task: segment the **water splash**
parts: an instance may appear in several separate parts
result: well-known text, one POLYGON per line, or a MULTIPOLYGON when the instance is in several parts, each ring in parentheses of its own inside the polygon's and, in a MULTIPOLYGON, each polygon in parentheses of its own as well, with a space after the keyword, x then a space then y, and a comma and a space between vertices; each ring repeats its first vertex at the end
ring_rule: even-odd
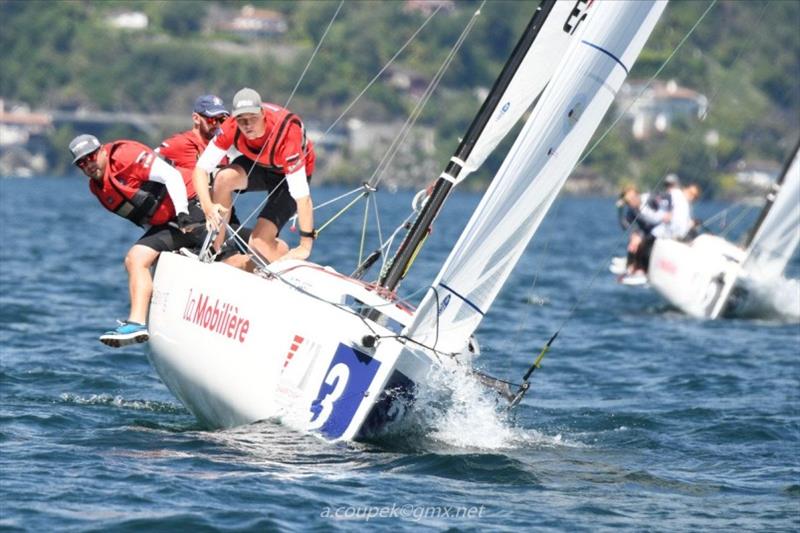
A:
MULTIPOLYGON (((738 301, 730 315, 739 318, 752 318, 771 319, 792 322, 800 322, 800 279, 787 279, 783 277, 764 277, 750 276, 745 283, 746 297, 743 298, 741 293, 738 301)), ((734 301, 736 298, 736 292, 734 292, 734 301)))
POLYGON ((506 401, 480 383, 465 366, 445 365, 433 368, 424 383, 419 384, 416 398, 399 427, 392 428, 392 434, 402 433, 411 439, 415 447, 440 451, 443 446, 452 452, 459 449, 471 452, 477 450, 503 450, 543 445, 563 445, 562 435, 548 436, 537 431, 517 426, 512 413, 508 411, 506 401))

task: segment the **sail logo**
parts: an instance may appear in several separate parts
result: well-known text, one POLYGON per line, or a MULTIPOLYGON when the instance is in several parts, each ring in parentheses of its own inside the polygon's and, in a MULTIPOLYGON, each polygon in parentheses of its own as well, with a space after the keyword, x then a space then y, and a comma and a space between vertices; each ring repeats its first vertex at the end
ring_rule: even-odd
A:
POLYGON ((193 297, 193 289, 190 289, 182 317, 185 320, 219 335, 244 343, 250 328, 250 320, 240 316, 238 307, 230 303, 222 302, 217 297, 212 306, 210 296, 199 293, 197 297, 193 297))
POLYGON ((438 309, 438 315, 442 315, 444 311, 447 307, 449 304, 451 297, 450 293, 449 295, 448 293, 442 301, 438 309))
POLYGON ((511 107, 511 102, 507 101, 500 109, 496 116, 494 120, 498 121, 503 118, 503 117, 511 107))
POLYGON ((586 19, 588 8, 594 0, 578 0, 575 5, 575 6, 568 17, 563 27, 563 31, 571 35, 574 34, 581 22, 586 19))

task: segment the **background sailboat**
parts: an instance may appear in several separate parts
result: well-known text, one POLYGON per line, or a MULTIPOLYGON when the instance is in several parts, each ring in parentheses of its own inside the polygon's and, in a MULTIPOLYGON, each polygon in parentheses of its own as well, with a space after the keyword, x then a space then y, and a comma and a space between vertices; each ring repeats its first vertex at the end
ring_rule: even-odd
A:
MULTIPOLYGON (((760 215, 742 246, 738 246, 718 236, 708 234, 700 235, 690 243, 658 239, 653 247, 648 275, 651 285, 671 303, 688 314, 701 318, 715 319, 721 316, 761 316, 773 314, 789 314, 800 318, 800 312, 776 306, 775 298, 781 289, 775 284, 781 282, 784 270, 800 243, 800 159, 798 142, 772 189, 768 194, 760 215)), ((800 291, 795 296, 800 308, 800 291)), ((796 292, 798 288, 789 286, 788 290, 796 292)))

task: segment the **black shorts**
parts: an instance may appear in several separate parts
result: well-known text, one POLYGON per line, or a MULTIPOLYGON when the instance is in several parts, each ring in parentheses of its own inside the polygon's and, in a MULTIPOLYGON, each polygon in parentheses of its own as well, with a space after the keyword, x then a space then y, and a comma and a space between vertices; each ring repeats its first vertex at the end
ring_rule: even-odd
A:
POLYGON ((188 209, 192 223, 197 225, 190 232, 184 233, 169 223, 151 227, 135 244, 146 246, 159 252, 176 251, 183 247, 191 249, 202 246, 206 236, 205 219, 204 214, 197 199, 189 200, 188 209))
MULTIPOLYGON (((295 200, 291 197, 285 175, 268 169, 264 166, 258 165, 252 160, 241 154, 230 164, 241 166, 248 175, 247 187, 245 192, 258 191, 268 191, 268 200, 258 216, 275 224, 279 232, 288 220, 295 214, 297 209, 295 200)), ((311 181, 311 176, 307 176, 307 180, 311 181)))

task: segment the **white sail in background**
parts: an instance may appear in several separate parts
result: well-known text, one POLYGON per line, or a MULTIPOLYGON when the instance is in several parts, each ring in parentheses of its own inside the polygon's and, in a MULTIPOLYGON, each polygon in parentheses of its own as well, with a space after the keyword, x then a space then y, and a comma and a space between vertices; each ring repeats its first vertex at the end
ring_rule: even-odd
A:
POLYGON ((800 243, 800 155, 795 152, 783 182, 770 209, 755 234, 747 250, 747 258, 744 263, 745 270, 762 276, 771 277, 780 276, 800 243))
POLYGON ((557 1, 517 70, 513 79, 500 98, 493 115, 485 126, 478 141, 473 148, 459 176, 460 181, 481 166, 484 161, 520 119, 544 89, 558 66, 578 28, 591 10, 592 0, 557 1))
POLYGON ((654 27, 666 4, 666 0, 595 2, 587 18, 581 25, 546 89, 435 281, 423 300, 406 334, 417 341, 445 352, 460 352, 496 297, 603 117, 654 27))

